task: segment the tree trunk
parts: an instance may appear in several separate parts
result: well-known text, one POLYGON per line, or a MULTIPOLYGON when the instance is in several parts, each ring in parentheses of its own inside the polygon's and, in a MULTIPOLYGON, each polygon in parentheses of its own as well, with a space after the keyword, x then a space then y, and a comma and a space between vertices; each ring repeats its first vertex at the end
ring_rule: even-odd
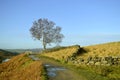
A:
POLYGON ((43 47, 45 51, 46 49, 46 44, 44 39, 44 35, 43 38, 43 47))
POLYGON ((43 46, 44 50, 46 50, 46 46, 45 42, 43 42, 43 46))

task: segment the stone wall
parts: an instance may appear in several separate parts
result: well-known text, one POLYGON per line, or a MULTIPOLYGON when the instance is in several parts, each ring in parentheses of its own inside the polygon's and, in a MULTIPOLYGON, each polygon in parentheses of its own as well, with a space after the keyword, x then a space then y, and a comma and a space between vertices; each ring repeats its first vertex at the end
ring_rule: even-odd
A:
POLYGON ((120 56, 114 56, 100 57, 96 56, 94 57, 89 57, 86 59, 81 58, 77 59, 74 57, 72 57, 66 60, 66 61, 70 61, 74 63, 75 64, 79 64, 92 65, 103 65, 107 66, 114 65, 120 65, 120 56))

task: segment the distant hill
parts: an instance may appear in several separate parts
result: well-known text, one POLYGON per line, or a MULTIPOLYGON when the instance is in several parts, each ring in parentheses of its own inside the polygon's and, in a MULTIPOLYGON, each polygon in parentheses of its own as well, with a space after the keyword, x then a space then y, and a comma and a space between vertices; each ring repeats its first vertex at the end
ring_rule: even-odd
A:
POLYGON ((36 49, 7 49, 5 50, 13 53, 23 53, 27 51, 38 52, 39 52, 43 49, 39 48, 34 48, 36 49))
POLYGON ((16 54, 2 49, 0 49, 0 62, 1 64, 2 60, 9 58, 11 58, 11 57, 16 55, 16 54))

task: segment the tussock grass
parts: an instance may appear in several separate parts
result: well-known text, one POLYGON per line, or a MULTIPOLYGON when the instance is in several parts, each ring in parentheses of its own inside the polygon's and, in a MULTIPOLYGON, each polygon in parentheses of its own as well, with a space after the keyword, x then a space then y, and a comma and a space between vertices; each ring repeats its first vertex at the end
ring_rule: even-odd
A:
MULTIPOLYGON (((81 48, 77 46, 66 47, 61 49, 55 50, 54 52, 54 48, 52 51, 45 52, 42 54, 40 55, 44 56, 57 60, 62 61, 66 61, 64 60, 75 55, 75 59, 72 61, 76 60, 80 60, 78 59, 82 58, 86 60, 89 57, 96 57, 94 56, 101 57, 105 57, 110 56, 114 57, 115 56, 120 57, 120 42, 113 42, 111 43, 101 44, 97 45, 89 46, 81 48)), ((119 77, 120 71, 120 66, 95 66, 83 65, 71 63, 69 65, 68 63, 68 67, 70 65, 76 66, 74 67, 79 67, 75 70, 79 71, 81 74, 86 75, 88 76, 86 76, 88 80, 93 80, 94 77, 94 80, 120 80, 120 75, 119 77), (86 70, 89 72, 89 75, 86 74, 86 71, 84 73, 84 70, 86 70), (83 68, 83 73, 80 72, 82 71, 81 68, 82 70, 83 68), (91 76, 91 75, 93 75, 92 79, 91 76)))
POLYGON ((110 43, 102 44, 90 46, 87 46, 83 48, 86 52, 85 51, 83 55, 79 55, 78 57, 81 57, 85 59, 89 57, 90 56, 94 57, 95 56, 101 57, 114 56, 120 56, 120 42, 112 42, 110 43))
POLYGON ((77 55, 80 48, 80 46, 76 45, 75 46, 71 46, 67 47, 57 48, 45 51, 40 55, 48 57, 53 58, 56 60, 64 61, 65 60, 69 58, 69 57, 76 56, 77 55))
MULTIPOLYGON (((98 74, 108 79, 109 80, 120 80, 120 75, 119 77, 120 73, 120 66, 87 66, 83 67, 90 71, 96 74, 98 74)), ((106 79, 105 78, 105 80, 106 80, 106 79)))
MULTIPOLYGON (((112 43, 101 44, 97 45, 89 46, 82 48, 87 52, 83 52, 85 53, 81 55, 78 55, 76 59, 82 58, 86 60, 88 57, 96 57, 94 56, 101 57, 106 57, 110 56, 115 57, 120 57, 120 42, 110 42, 112 43)), ((97 74, 101 74, 99 75, 109 78, 109 80, 120 80, 120 75, 119 77, 120 71, 120 65, 116 66, 82 66, 84 67, 88 70, 89 70, 97 74)), ((83 65, 78 65, 81 66, 83 65)))
POLYGON ((43 67, 41 62, 39 61, 34 61, 25 54, 20 54, 20 55, 13 57, 10 61, 0 64, 0 80, 45 80, 45 76, 44 78, 45 74, 44 67, 43 67))
POLYGON ((62 62, 63 65, 67 67, 76 72, 85 78, 87 79, 85 80, 106 80, 108 79, 104 77, 98 74, 97 74, 89 69, 89 68, 85 66, 83 66, 85 67, 81 66, 73 65, 75 64, 68 62, 70 63, 65 64, 67 63, 63 63, 64 60, 65 62, 65 59, 69 58, 67 57, 71 57, 75 56, 75 57, 79 55, 80 54, 82 54, 79 52, 82 52, 83 55, 84 51, 84 50, 79 47, 81 46, 69 46, 71 47, 67 47, 53 51, 55 50, 53 48, 51 52, 50 50, 39 55, 41 56, 45 57, 43 58, 53 59, 57 61, 58 61, 62 62), (80 51, 81 49, 82 51, 80 51))

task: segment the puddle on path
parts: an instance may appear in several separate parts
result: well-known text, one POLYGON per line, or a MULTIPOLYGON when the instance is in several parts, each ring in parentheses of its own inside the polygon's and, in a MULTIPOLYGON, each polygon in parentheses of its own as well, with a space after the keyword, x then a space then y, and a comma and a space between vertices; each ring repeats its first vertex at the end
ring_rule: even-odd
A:
MULTIPOLYGON (((47 72, 48 77, 53 77, 57 76, 57 71, 62 71, 67 70, 65 68, 57 66, 54 66, 50 64, 44 64, 45 68, 46 66, 47 72)), ((33 55, 30 55, 28 56, 34 60, 41 60, 39 58, 33 55)))
POLYGON ((11 59, 6 59, 1 62, 3 63, 9 61, 11 59))
POLYGON ((47 74, 49 77, 53 77, 57 76, 57 71, 63 71, 67 69, 61 67, 57 67, 47 64, 43 65, 45 66, 47 70, 47 74))
POLYGON ((30 55, 28 56, 34 60, 41 60, 39 58, 33 55, 30 55))
POLYGON ((52 64, 52 63, 48 61, 44 61, 44 59, 40 59, 34 55, 32 55, 28 56, 34 60, 39 60, 43 61, 44 65, 45 69, 46 67, 47 73, 49 80, 86 80, 83 78, 81 78, 81 76, 70 70, 58 65, 54 64, 52 64))

